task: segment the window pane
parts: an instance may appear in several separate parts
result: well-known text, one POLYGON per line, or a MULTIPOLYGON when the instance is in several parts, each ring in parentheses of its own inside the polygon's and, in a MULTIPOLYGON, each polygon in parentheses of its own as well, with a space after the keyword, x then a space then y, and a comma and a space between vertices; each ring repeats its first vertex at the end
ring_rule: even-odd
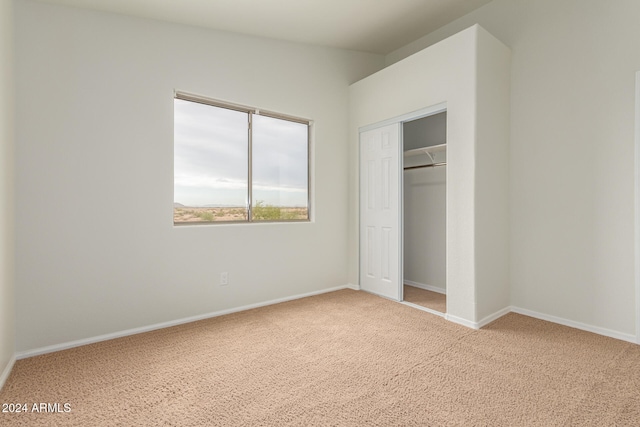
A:
POLYGON ((284 220, 308 220, 308 125, 264 116, 254 115, 252 119, 253 124, 252 143, 252 199, 253 203, 252 216, 253 221, 284 220))
POLYGON ((248 113, 182 100, 175 98, 174 105, 174 223, 229 221, 247 221, 248 172, 248 113))

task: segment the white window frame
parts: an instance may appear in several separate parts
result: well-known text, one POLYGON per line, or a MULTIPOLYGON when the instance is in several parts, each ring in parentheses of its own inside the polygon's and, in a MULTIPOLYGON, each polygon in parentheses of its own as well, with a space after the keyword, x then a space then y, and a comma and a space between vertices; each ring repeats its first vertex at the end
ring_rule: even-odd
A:
POLYGON ((312 120, 242 105, 210 98, 181 91, 174 91, 174 99, 198 103, 215 107, 228 109, 247 113, 249 122, 248 127, 248 183, 247 210, 247 220, 227 221, 212 221, 174 222, 174 226, 229 224, 252 224, 275 223, 288 223, 311 222, 312 211, 311 204, 312 199, 311 194, 312 183, 311 164, 311 157, 313 122, 312 120), (301 219, 253 220, 253 214, 254 202, 252 192, 253 183, 252 180, 252 135, 253 131, 252 124, 252 115, 258 115, 307 125, 308 130, 307 141, 307 218, 301 219))

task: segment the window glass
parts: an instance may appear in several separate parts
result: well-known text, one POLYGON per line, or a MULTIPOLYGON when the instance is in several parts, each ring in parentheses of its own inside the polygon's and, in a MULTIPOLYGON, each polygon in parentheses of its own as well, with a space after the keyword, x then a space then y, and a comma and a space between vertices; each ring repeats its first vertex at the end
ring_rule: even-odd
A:
POLYGON ((254 221, 285 220, 293 220, 308 219, 308 125, 301 123, 266 116, 254 115, 252 121, 252 198, 253 202, 252 215, 254 221))
POLYGON ((255 109, 208 99, 197 96, 177 93, 174 102, 174 224, 192 224, 226 222, 289 221, 309 221, 309 122, 272 113, 260 113, 255 109))
POLYGON ((175 99, 174 104, 174 223, 230 221, 247 221, 248 170, 248 113, 179 99, 175 99))

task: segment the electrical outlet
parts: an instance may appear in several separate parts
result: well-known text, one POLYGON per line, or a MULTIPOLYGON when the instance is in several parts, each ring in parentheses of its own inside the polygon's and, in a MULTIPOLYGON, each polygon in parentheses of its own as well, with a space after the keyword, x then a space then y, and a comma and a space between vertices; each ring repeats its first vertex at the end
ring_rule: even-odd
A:
POLYGON ((222 272, 220 275, 220 284, 221 286, 225 286, 229 284, 228 277, 228 272, 222 272))

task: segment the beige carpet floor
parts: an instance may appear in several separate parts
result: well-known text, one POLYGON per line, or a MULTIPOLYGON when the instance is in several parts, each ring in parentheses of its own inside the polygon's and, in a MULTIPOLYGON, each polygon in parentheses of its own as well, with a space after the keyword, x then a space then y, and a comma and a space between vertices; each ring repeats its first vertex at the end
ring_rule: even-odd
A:
POLYGON ((70 413, 0 413, 1 426, 525 426, 637 426, 640 421, 640 346, 511 313, 478 331, 454 324, 434 315, 363 292, 345 290, 17 361, 0 395, 0 403, 70 403, 70 413))
POLYGON ((410 302, 442 313, 446 313, 446 295, 404 284, 404 301, 410 302))

